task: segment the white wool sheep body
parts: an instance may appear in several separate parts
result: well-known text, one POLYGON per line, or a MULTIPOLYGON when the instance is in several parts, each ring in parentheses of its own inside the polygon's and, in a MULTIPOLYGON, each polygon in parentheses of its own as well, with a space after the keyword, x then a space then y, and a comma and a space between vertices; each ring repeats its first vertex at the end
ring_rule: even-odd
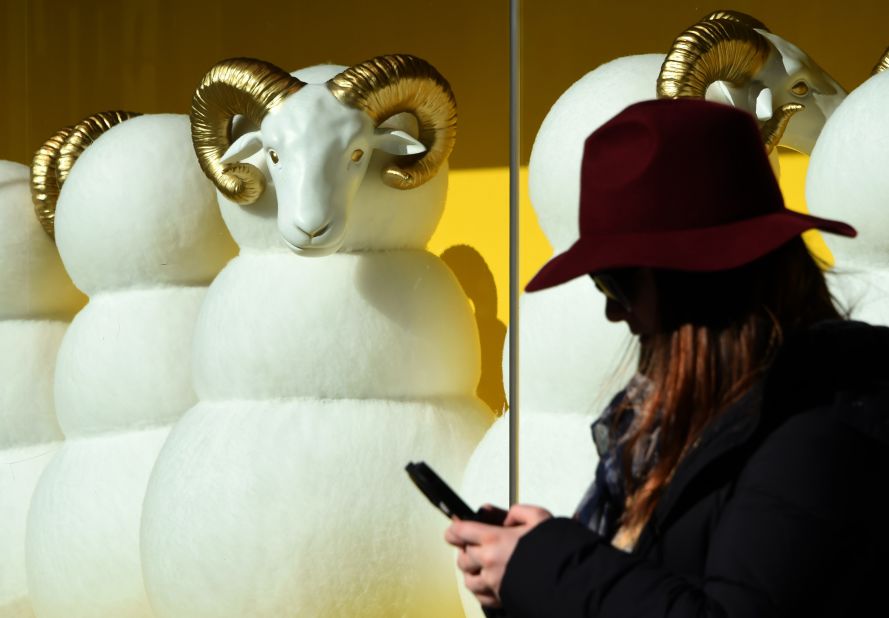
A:
POLYGON ((42 475, 31 502, 27 530, 27 580, 37 614, 48 617, 153 617, 144 591, 139 550, 139 522, 149 473, 171 425, 196 399, 192 385, 190 355, 194 323, 208 283, 236 249, 219 216, 212 186, 201 173, 189 137, 187 116, 153 115, 130 119, 100 135, 78 158, 60 192, 55 218, 55 236, 64 265, 76 285, 90 296, 87 306, 76 315, 60 346, 55 375, 55 401, 60 425, 66 439, 42 475))
POLYGON ((851 310, 851 318, 889 326, 889 253, 885 240, 889 231, 889 220, 886 216, 886 206, 889 201, 889 181, 886 171, 889 160, 885 146, 889 137, 889 124, 885 116, 885 103, 889 97, 889 71, 884 70, 872 76, 852 92, 826 124, 809 162, 806 185, 806 200, 812 214, 849 222, 858 232, 856 239, 824 234, 824 239, 835 261, 835 269, 827 276, 831 291, 844 307, 851 310))
MULTIPOLYGON (((141 537, 146 589, 159 618, 260 617, 344 615, 382 617, 395 615, 452 616, 460 611, 458 592, 450 575, 454 555, 440 539, 447 520, 431 507, 408 479, 403 467, 411 460, 426 460, 451 482, 458 485, 468 457, 494 416, 475 395, 480 373, 480 347, 470 305, 452 272, 424 247, 445 205, 447 165, 419 187, 402 191, 381 180, 394 156, 382 150, 364 151, 361 170, 348 170, 356 142, 344 139, 335 155, 330 144, 343 128, 310 122, 327 156, 337 159, 352 177, 317 177, 298 191, 270 167, 269 144, 283 151, 278 161, 301 159, 265 134, 271 124, 260 122, 263 148, 242 159, 265 175, 265 192, 247 207, 218 193, 222 214, 242 251, 213 282, 200 314, 194 343, 195 384, 200 400, 174 428, 154 467, 144 506, 141 537), (290 235, 289 225, 317 200, 325 215, 299 227, 329 226, 309 240, 290 235), (349 187, 316 187, 311 183, 345 184, 349 187), (341 229, 341 241, 327 241, 341 229)), ((326 66, 293 73, 304 82, 325 81, 345 68, 326 66)), ((331 104, 318 93, 308 98, 319 105, 299 110, 285 99, 280 113, 311 114, 331 104)), ((410 133, 412 120, 402 115, 393 123, 410 133)), ((244 124, 235 123, 242 145, 244 124)), ((290 98, 310 91, 308 84, 290 98)))
POLYGON ((0 428, 0 513, 0 618, 17 618, 34 615, 26 577, 25 544, 27 513, 38 479, 63 439, 55 412, 52 388, 56 355, 70 319, 85 301, 66 274, 55 246, 38 221, 31 202, 27 166, 0 160, 0 428))

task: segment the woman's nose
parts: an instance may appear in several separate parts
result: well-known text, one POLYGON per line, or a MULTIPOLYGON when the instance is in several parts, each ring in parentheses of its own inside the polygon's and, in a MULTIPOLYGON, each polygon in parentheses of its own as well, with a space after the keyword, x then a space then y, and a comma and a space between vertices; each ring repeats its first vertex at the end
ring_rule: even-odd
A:
POLYGON ((620 303, 610 298, 606 297, 605 316, 611 322, 618 322, 627 320, 628 312, 620 303))

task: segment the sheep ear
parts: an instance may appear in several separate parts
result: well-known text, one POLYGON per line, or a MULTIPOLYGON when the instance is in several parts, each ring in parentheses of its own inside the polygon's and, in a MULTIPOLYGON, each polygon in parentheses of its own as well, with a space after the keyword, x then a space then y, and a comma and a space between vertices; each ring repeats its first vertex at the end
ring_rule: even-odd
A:
POLYGON ((251 156, 263 148, 260 131, 253 131, 243 135, 234 142, 228 149, 220 160, 223 164, 239 162, 251 156))
POLYGON ((428 149, 419 141, 404 131, 395 129, 377 128, 375 131, 373 147, 395 155, 410 155, 423 153, 428 149))
POLYGON ((755 103, 756 111, 756 115, 759 120, 769 120, 773 114, 773 103, 772 92, 770 88, 764 88, 758 95, 755 103))

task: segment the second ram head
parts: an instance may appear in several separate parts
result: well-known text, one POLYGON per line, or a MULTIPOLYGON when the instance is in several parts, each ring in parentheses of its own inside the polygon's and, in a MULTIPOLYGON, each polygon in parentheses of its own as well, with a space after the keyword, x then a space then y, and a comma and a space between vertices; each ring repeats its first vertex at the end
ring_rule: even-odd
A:
POLYGON ((764 140, 769 151, 779 144, 807 154, 811 152, 825 122, 846 96, 842 87, 798 47, 773 33, 760 21, 746 14, 735 11, 715 11, 687 29, 676 38, 667 55, 657 82, 658 98, 706 98, 738 107, 754 115, 761 121, 764 140))
POLYGON ((224 217, 241 247, 269 248, 270 243, 282 244, 300 255, 321 256, 341 250, 423 248, 442 213, 447 186, 447 161, 456 137, 456 103, 448 82, 426 61, 405 54, 378 57, 349 68, 324 65, 289 74, 268 62, 243 58, 221 61, 206 74, 194 95, 191 114, 193 142, 202 168, 217 187, 224 217), (276 219, 277 240, 270 238, 272 217, 276 219))

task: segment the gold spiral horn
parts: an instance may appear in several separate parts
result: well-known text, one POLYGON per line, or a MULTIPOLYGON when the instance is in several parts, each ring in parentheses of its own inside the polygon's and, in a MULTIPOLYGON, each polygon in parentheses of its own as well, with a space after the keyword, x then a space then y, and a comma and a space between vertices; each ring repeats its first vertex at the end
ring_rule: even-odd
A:
POLYGON ((207 72, 194 94, 190 113, 192 138, 199 163, 203 171, 226 197, 241 205, 253 204, 262 194, 265 188, 265 178, 262 172, 253 165, 242 163, 222 164, 220 160, 231 145, 230 126, 232 117, 238 114, 245 116, 258 127, 268 111, 281 104, 285 98, 296 92, 305 84, 276 66, 263 61, 249 58, 235 58, 219 62, 207 72))
POLYGON ((884 52, 882 57, 878 63, 874 67, 871 74, 874 75, 883 71, 889 69, 889 47, 884 52))
POLYGON ((762 67, 770 54, 770 44, 751 27, 737 19, 719 19, 702 21, 690 27, 677 37, 666 57, 657 80, 657 98, 704 98, 708 86, 716 81, 727 81, 737 86, 747 83, 762 67))
POLYGON ((774 148, 777 147, 792 116, 797 113, 805 109, 804 105, 797 103, 786 103, 780 107, 774 112, 772 117, 761 127, 761 134, 767 153, 771 153, 774 148))
POLYGON ((727 20, 732 21, 746 25, 751 28, 754 28, 769 31, 765 24, 748 14, 732 10, 717 10, 704 17, 701 21, 727 20))
POLYGON ((92 115, 74 126, 61 129, 41 146, 33 157, 30 174, 31 193, 37 217, 47 234, 54 239, 54 223, 57 200, 63 185, 74 164, 83 151, 101 135, 112 127, 140 114, 123 111, 109 111, 92 115))
POLYGON ((30 171, 30 187, 32 199, 37 217, 42 227, 50 237, 54 239, 54 221, 56 204, 61 187, 57 175, 57 168, 59 151, 65 139, 71 132, 71 127, 65 127, 60 130, 43 144, 36 152, 32 160, 30 171))
POLYGON ((424 154, 407 156, 387 166, 383 172, 383 183, 398 189, 411 189, 422 185, 434 176, 452 151, 456 138, 456 101, 450 85, 440 73, 426 61, 410 55, 388 55, 377 57, 349 68, 327 82, 328 87, 334 96, 343 103, 366 112, 377 126, 393 115, 405 112, 413 114, 418 120, 420 140, 427 149, 424 154))

